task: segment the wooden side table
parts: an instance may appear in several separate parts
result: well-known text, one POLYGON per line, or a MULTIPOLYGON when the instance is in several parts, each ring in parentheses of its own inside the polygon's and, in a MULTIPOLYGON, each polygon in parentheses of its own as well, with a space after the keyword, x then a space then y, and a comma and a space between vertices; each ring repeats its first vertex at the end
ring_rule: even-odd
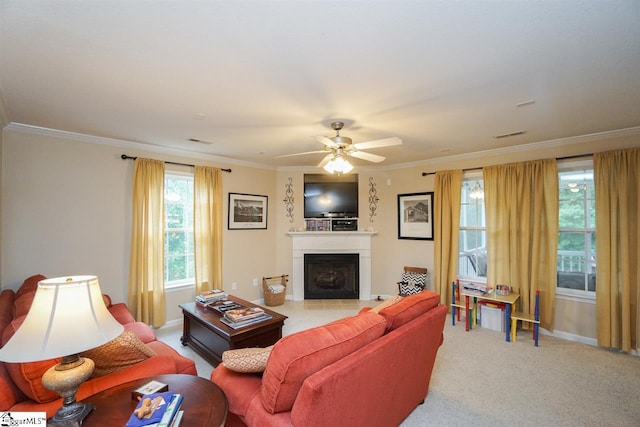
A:
POLYGON ((227 417, 228 405, 226 397, 221 388, 211 381, 197 376, 181 374, 169 374, 136 380, 113 387, 83 400, 83 402, 92 402, 96 407, 85 419, 82 425, 84 427, 124 426, 138 403, 131 398, 131 392, 152 380, 159 381, 168 385, 169 391, 183 395, 182 411, 184 411, 181 426, 197 427, 224 426, 227 417))

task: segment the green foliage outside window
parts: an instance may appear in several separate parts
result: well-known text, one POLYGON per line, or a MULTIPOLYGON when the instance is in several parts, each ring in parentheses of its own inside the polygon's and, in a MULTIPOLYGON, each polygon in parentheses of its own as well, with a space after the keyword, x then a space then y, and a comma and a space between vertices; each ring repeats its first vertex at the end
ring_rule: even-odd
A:
POLYGON ((164 252, 165 256, 164 275, 165 285, 187 281, 195 277, 194 258, 193 213, 193 177, 188 175, 177 175, 165 174, 165 243, 164 252))

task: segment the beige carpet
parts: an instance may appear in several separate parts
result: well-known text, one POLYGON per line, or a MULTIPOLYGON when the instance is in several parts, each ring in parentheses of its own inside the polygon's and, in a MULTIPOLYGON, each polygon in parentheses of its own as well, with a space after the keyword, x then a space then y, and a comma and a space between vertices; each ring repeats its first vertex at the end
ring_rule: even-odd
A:
MULTIPOLYGON (((402 423, 402 427, 448 426, 640 426, 640 357, 613 352, 544 335, 540 337, 539 347, 535 348, 529 331, 519 331, 517 343, 506 343, 503 333, 480 328, 465 333, 463 324, 452 327, 449 316, 444 330, 445 340, 439 351, 427 399, 402 423)), ((286 302, 275 310, 289 316, 284 329, 285 335, 355 313, 360 306, 376 304, 349 300, 328 301, 286 302)), ((208 379, 213 367, 188 348, 182 347, 179 340, 182 329, 181 324, 157 330, 159 338, 178 349, 181 353, 196 360, 199 375, 208 379)))

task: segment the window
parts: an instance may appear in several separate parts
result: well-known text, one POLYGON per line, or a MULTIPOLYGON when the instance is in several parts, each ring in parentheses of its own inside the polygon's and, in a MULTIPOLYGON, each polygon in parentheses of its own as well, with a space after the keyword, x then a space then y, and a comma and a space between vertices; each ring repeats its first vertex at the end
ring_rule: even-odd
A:
POLYGON ((593 178, 593 166, 583 166, 572 170, 568 170, 571 166, 562 167, 559 173, 559 228, 557 274, 557 288, 571 293, 575 291, 595 292, 596 280, 596 244, 595 221, 595 194, 593 178))
POLYGON ((461 198, 460 230, 459 235, 459 245, 458 276, 475 280, 482 277, 481 281, 486 279, 487 272, 486 227, 483 185, 482 178, 476 179, 468 179, 463 182, 461 198))
POLYGON ((165 287, 193 283, 195 276, 194 256, 193 201, 194 184, 192 175, 170 174, 165 172, 165 191, 164 198, 165 206, 164 279, 165 287))

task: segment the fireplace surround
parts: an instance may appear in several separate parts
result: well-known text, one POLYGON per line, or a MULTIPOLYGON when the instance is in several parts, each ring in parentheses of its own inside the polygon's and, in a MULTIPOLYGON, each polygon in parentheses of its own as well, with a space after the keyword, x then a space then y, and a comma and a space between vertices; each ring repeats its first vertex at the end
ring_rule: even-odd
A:
POLYGON ((308 253, 304 255, 304 299, 359 299, 359 254, 331 254, 327 253, 317 254, 308 253))
POLYGON ((292 267, 291 284, 294 300, 300 301, 305 299, 304 290, 304 254, 358 254, 358 275, 359 281, 358 300, 371 300, 371 239, 377 232, 351 231, 341 231, 339 232, 290 232, 286 233, 292 238, 292 267))

